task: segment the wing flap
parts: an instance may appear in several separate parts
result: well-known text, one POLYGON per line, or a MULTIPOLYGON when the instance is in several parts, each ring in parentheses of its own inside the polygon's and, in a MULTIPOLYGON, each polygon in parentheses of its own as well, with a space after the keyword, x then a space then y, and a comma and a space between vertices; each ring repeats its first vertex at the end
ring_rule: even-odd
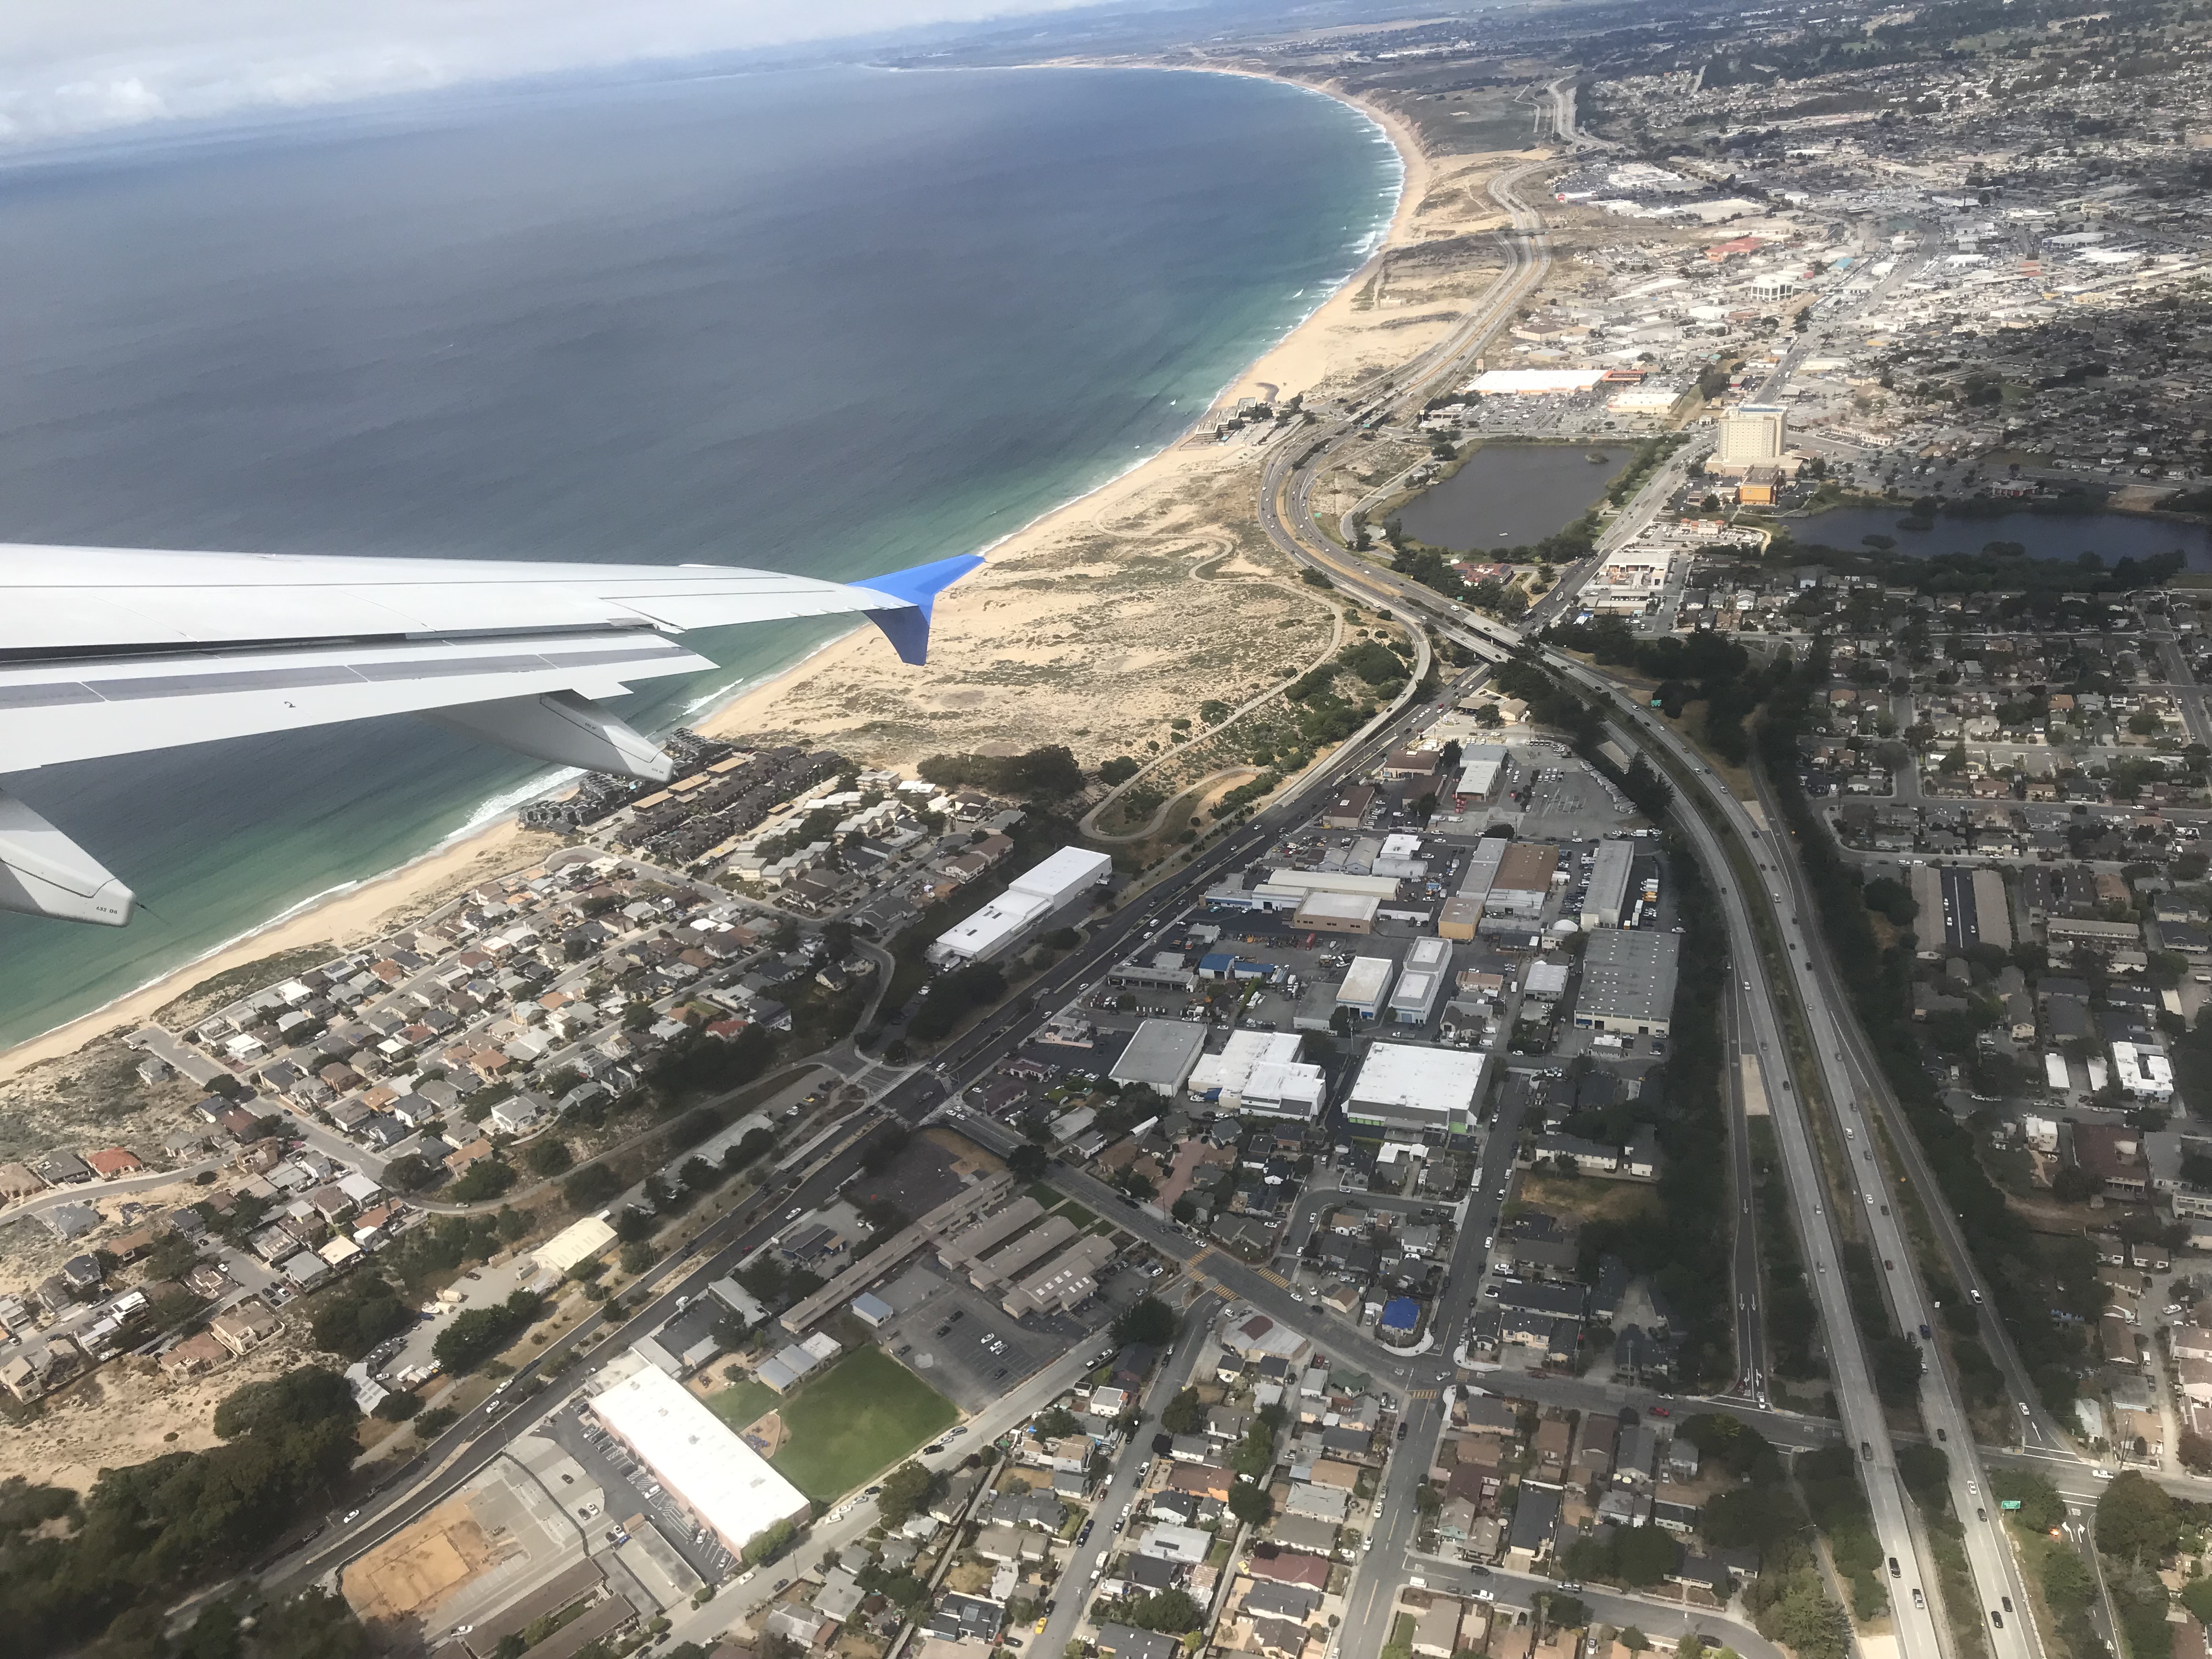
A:
POLYGON ((386 714, 416 713, 563 691, 592 700, 621 696, 632 681, 712 670, 713 662, 647 629, 383 645, 337 645, 307 650, 164 654, 158 658, 18 665, 0 670, 0 772, 386 714))

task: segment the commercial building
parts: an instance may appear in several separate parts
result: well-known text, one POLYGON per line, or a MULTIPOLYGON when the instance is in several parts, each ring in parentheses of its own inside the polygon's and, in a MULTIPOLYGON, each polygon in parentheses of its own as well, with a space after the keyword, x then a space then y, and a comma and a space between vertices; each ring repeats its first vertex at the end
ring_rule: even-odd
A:
POLYGON ((2173 1092, 2172 1071, 2167 1055, 2154 1048, 2127 1042, 2114 1042, 2111 1046, 2115 1082, 2124 1095, 2131 1098, 2162 1102, 2171 1101, 2173 1092))
POLYGON ((1310 891, 1291 921, 1295 927, 1318 933, 1362 935, 1372 934, 1382 901, 1375 896, 1327 891, 1310 891))
POLYGON ((1563 395, 1588 391, 1600 385, 1605 379, 1604 371, 1581 369, 1494 369, 1485 372, 1462 388, 1484 397, 1563 395))
POLYGON ((1231 1034, 1223 1052, 1201 1057, 1189 1076, 1188 1087, 1192 1095, 1212 1101, 1218 1109, 1309 1121, 1318 1116, 1326 1097, 1326 1077, 1319 1067, 1300 1060, 1301 1038, 1296 1034, 1241 1030, 1231 1034))
POLYGON ((1407 954, 1388 1006, 1394 1024, 1425 1024, 1431 1018, 1450 976, 1451 944, 1443 938, 1425 938, 1415 940, 1407 954))
POLYGON ((1787 410, 1781 405, 1746 404, 1722 416, 1718 423, 1718 444, 1707 470, 1741 471, 1754 466, 1771 466, 1780 461, 1786 447, 1787 410))
POLYGON ((741 1555, 747 1544, 781 1520, 799 1524, 811 1514, 811 1502, 679 1382, 639 1357, 636 1370, 594 1396, 590 1407, 601 1424, 651 1471, 669 1494, 696 1522, 708 1528, 732 1555, 741 1555))
POLYGON ((1632 842, 1609 840, 1597 843, 1578 920, 1584 929, 1619 927, 1628 902, 1628 890, 1634 854, 1632 842))
POLYGON ((1460 775, 1455 790, 1456 804, 1462 808, 1474 805, 1488 805, 1497 800, 1510 775, 1508 750, 1499 744, 1468 744, 1462 748, 1460 775))
POLYGON ((1669 1030, 1676 981, 1680 939, 1675 934, 1638 930, 1600 929, 1589 935, 1573 1019, 1576 1027, 1617 1034, 1667 1036, 1669 1030))
POLYGON ((1389 958, 1361 957, 1353 958, 1337 992, 1336 1006, 1339 1010, 1348 1010, 1360 1019, 1373 1020, 1381 1018, 1390 991, 1395 965, 1389 958))
POLYGON ((1182 1089, 1203 1051, 1205 1026, 1182 1020, 1146 1019, 1108 1071, 1110 1080, 1121 1085, 1143 1084, 1170 1098, 1182 1089))
POLYGON ((615 1240, 617 1232, 601 1216, 586 1216, 557 1234, 533 1254, 538 1272, 557 1279, 581 1263, 590 1261, 615 1240))
POLYGON ((1110 875, 1113 863, 1107 854, 1066 847, 1013 880, 1007 890, 939 937, 926 951, 927 960, 939 968, 952 968, 991 959, 1012 951, 1110 875))
POLYGON ((1481 1089, 1486 1058, 1482 1054, 1378 1041, 1371 1047, 1343 1107, 1347 1121, 1358 1127, 1430 1135, 1463 1135, 1471 1131, 1481 1089))
POLYGON ((1531 921, 1540 916, 1559 862, 1558 848, 1547 843, 1509 842, 1498 866, 1485 903, 1486 915, 1531 921))

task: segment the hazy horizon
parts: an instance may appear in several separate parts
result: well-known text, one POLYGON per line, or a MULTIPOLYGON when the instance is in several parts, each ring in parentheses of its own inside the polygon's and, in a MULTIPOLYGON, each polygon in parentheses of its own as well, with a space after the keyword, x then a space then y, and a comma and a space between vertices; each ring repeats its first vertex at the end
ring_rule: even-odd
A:
POLYGON ((95 9, 74 0, 26 0, 0 14, 0 144, 85 136, 161 124, 335 103, 536 76, 605 70, 754 50, 863 40, 901 30, 1089 9, 1103 0, 752 0, 738 6, 669 0, 389 0, 373 15, 309 16, 287 0, 120 0, 95 9))

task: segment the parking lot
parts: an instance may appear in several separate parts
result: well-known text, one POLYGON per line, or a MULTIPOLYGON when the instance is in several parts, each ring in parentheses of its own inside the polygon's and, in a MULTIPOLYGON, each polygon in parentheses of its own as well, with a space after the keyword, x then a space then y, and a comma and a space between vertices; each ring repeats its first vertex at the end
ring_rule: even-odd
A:
POLYGON ((1518 834, 1524 840, 1570 840, 1601 836, 1620 826, 1629 815, 1617 809, 1607 783, 1575 762, 1556 769, 1557 776, 1538 775, 1521 817, 1518 834))
POLYGON ((1080 1316, 1034 1316, 1018 1322, 964 1280, 952 1280, 933 1266, 914 1267, 879 1292, 898 1311, 877 1334, 886 1350, 916 1370, 963 1411, 970 1414, 1002 1396, 1025 1377, 1095 1335, 1114 1316, 1111 1305, 1094 1305, 1080 1316))
POLYGON ((706 1583, 719 1583, 735 1566, 734 1559, 713 1535, 695 1526, 678 1504, 621 1444, 586 1415, 582 1401, 560 1411, 544 1432, 578 1462, 599 1492, 596 1498, 580 1484, 574 1502, 562 1493, 570 1514, 593 1534, 592 1549, 622 1542, 624 1522, 638 1515, 650 1518, 684 1560, 706 1583))

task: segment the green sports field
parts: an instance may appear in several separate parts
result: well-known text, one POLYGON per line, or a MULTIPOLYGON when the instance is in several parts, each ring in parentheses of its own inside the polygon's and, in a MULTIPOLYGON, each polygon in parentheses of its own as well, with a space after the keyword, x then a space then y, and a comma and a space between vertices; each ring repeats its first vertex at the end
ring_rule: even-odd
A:
POLYGON ((854 1348, 781 1401, 760 1383, 744 1383, 715 1395, 708 1403, 733 1428, 743 1427, 773 1406, 780 1411, 790 1437, 772 1465, 811 1498, 830 1502, 873 1477, 954 1424, 959 1416, 952 1403, 877 1347, 854 1348))

